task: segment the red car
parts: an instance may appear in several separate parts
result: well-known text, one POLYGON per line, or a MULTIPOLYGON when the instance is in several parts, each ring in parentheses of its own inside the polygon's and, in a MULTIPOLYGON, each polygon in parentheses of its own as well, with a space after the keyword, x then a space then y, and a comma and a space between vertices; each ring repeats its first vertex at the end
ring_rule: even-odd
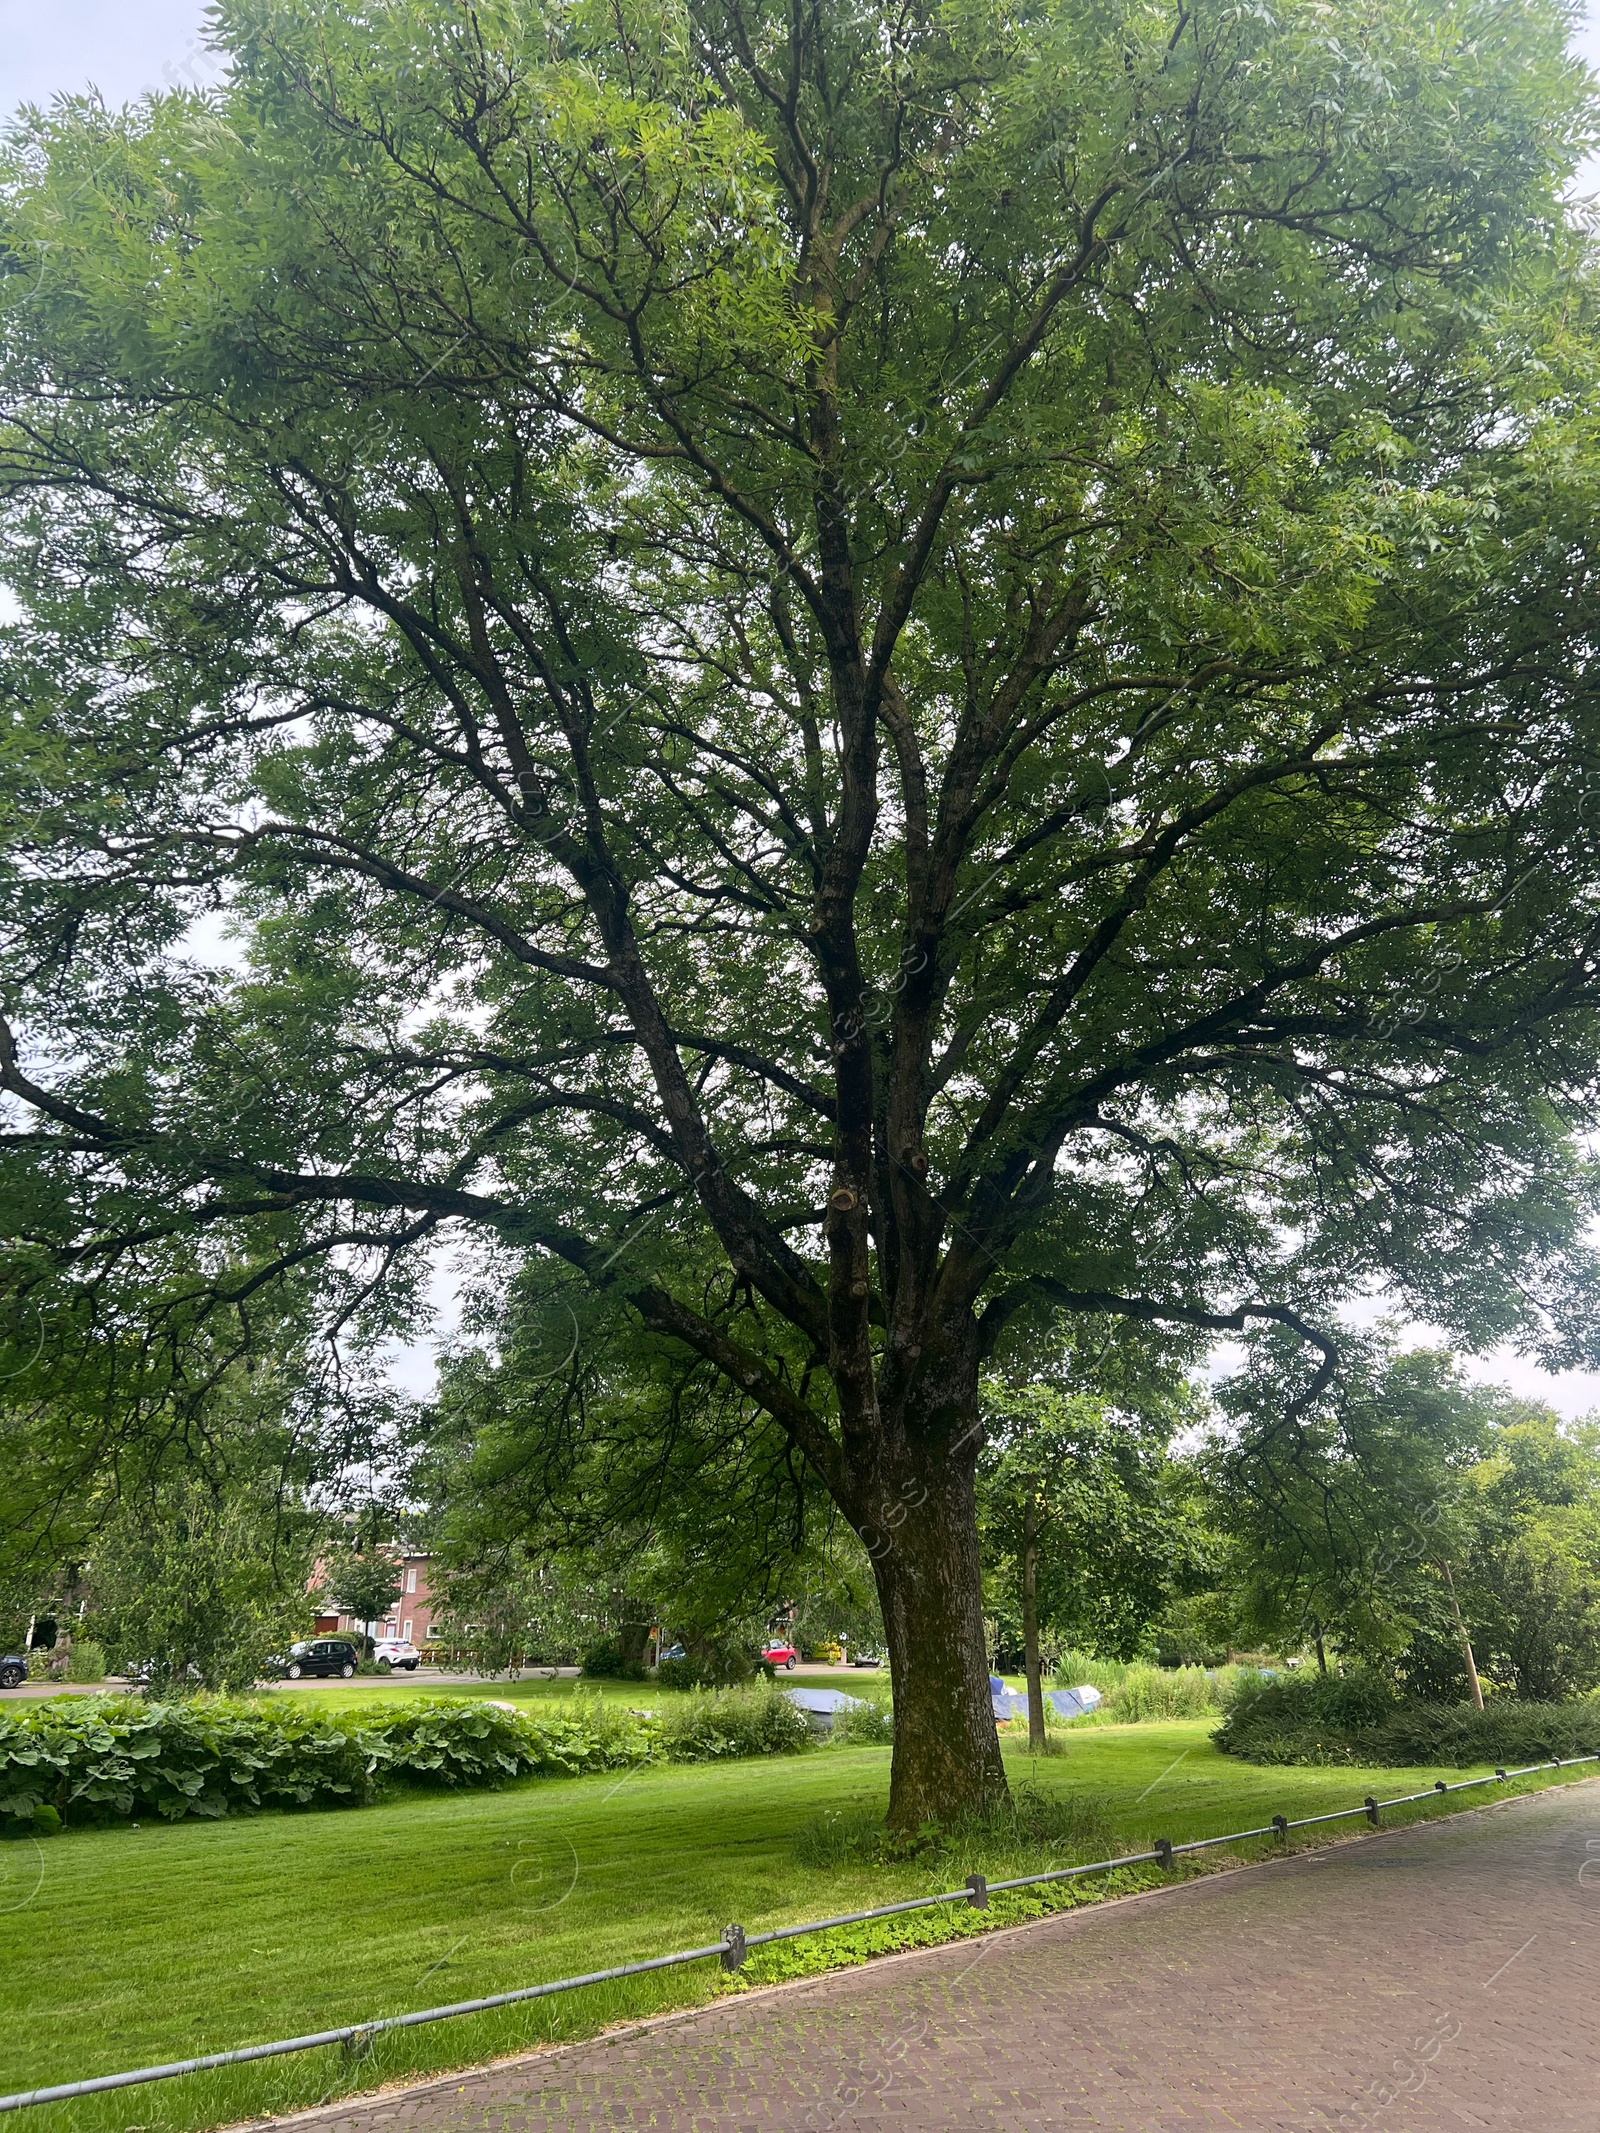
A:
POLYGON ((799 1655, 796 1649, 785 1643, 771 1643, 763 1648, 761 1656, 766 1663, 776 1667, 780 1666, 788 1670, 793 1670, 797 1663, 799 1655))

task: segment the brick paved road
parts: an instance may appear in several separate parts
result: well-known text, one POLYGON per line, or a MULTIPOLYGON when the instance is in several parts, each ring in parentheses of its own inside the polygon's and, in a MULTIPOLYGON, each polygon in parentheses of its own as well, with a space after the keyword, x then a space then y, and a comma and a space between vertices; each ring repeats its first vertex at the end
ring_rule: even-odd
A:
POLYGON ((308 2133, 573 2133, 622 2125, 678 2133, 942 2133, 972 2129, 1244 2129, 1255 2133, 1309 2133, 1334 2127, 1402 2133, 1489 2127, 1534 2133, 1600 2128, 1600 1783, 1346 1846, 757 1996, 613 2038, 286 2122, 308 2133))

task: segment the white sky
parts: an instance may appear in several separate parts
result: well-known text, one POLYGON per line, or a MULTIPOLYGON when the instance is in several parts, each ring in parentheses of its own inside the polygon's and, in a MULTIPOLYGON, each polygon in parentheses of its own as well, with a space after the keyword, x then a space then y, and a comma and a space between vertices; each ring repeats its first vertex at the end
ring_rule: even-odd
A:
MULTIPOLYGON (((48 102, 54 94, 97 88, 109 103, 120 103, 149 91, 203 82, 215 69, 202 39, 206 0, 0 0, 0 117, 23 101, 48 102)), ((1600 1371, 1552 1376, 1517 1356, 1500 1352, 1470 1365, 1474 1375, 1500 1380, 1573 1416, 1600 1407, 1600 1371)), ((424 1394, 432 1388, 431 1350, 424 1344, 395 1355, 395 1375, 408 1388, 424 1394)), ((1589 18, 1575 40, 1578 49, 1600 68, 1600 0, 1590 0, 1589 18)), ((443 1326, 454 1316, 448 1278, 439 1278, 433 1287, 443 1326)), ((1600 190, 1599 157, 1584 174, 1583 190, 1600 190)))

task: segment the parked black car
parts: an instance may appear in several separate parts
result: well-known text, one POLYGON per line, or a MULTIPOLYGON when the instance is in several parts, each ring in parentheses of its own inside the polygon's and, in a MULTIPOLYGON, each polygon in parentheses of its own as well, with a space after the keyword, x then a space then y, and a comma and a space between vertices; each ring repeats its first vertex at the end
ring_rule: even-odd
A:
POLYGON ((28 1679, 28 1664, 26 1658, 18 1654, 7 1654, 0 1658, 0 1689, 11 1689, 21 1685, 28 1679))
POLYGON ((320 1638, 309 1642, 298 1642, 292 1645, 287 1655, 268 1662, 269 1671, 289 1680, 297 1680, 303 1677, 335 1675, 348 1679, 356 1675, 360 1654, 354 1644, 342 1639, 320 1638))

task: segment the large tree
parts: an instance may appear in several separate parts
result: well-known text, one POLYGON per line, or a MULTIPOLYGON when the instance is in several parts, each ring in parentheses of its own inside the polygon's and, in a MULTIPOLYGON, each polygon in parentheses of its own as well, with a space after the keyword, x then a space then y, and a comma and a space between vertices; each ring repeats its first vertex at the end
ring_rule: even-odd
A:
POLYGON ((219 1269, 244 1249, 375 1288, 448 1230, 560 1271, 580 1329, 618 1310, 708 1366, 783 1432, 872 1551, 897 1694, 892 1820, 914 1826, 1004 1786, 987 1687, 973 1495, 983 1365, 1059 1313, 1303 1334, 1318 1383, 1337 1359, 1316 1314, 1341 1283, 1378 1276, 1473 1335, 1528 1329, 1569 1274, 1586 1188, 1569 1151, 1595 1085, 1592 295, 1560 202, 1589 108, 1553 0, 1285 0, 1283 5, 776 1, 221 0, 227 86, 113 115, 81 102, 29 121, 9 148, 0 233, 3 575, 20 607, 7 633, 6 1152, 20 1284, 99 1280, 168 1230, 197 1231, 219 1269))

